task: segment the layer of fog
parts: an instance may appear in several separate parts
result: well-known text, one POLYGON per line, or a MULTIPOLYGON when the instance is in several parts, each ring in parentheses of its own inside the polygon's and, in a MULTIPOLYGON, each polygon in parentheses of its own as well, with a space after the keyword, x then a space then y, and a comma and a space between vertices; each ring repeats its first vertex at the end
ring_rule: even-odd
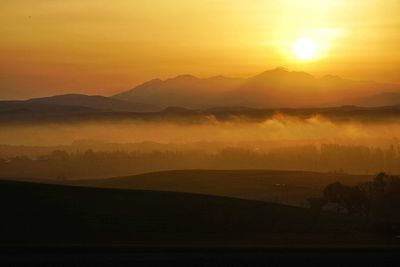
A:
POLYGON ((318 115, 306 119, 278 114, 269 119, 259 122, 251 122, 238 118, 225 122, 218 121, 213 117, 207 117, 207 122, 186 124, 167 122, 146 122, 130 121, 64 124, 53 124, 30 126, 22 125, 0 126, 0 144, 13 145, 39 146, 62 145, 68 145, 75 141, 84 139, 118 143, 133 143, 147 141, 152 141, 160 143, 176 143, 181 144, 197 142, 220 142, 233 145, 238 145, 242 143, 268 143, 277 146, 284 146, 309 143, 313 144, 330 143, 375 146, 386 146, 390 144, 398 144, 400 139, 400 121, 389 120, 365 123, 360 121, 335 122, 318 115))

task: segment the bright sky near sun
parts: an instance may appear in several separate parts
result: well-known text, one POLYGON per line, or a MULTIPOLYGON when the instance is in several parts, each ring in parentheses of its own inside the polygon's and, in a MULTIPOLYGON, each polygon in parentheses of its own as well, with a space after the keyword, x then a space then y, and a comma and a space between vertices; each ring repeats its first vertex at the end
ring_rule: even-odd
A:
POLYGON ((366 79, 400 83, 400 0, 248 0, 204 0, 200 1, 178 0, 112 0, 1 0, 0 5, 0 99, 24 98, 69 92, 77 92, 108 95, 131 88, 139 83, 155 77, 166 78, 187 72, 202 77, 221 75, 245 77, 279 66, 283 66, 293 70, 304 70, 317 75, 332 74, 355 79, 366 79))

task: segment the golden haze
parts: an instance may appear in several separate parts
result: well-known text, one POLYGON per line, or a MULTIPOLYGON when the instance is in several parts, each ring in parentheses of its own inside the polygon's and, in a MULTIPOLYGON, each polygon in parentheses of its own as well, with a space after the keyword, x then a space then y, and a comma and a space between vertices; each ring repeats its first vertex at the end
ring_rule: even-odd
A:
POLYGON ((369 79, 400 83, 400 51, 398 47, 400 40, 400 2, 396 0, 298 0, 266 1, 262 0, 246 1, 237 0, 199 1, 171 0, 147 1, 125 0, 108 1, 104 0, 3 0, 0 4, 0 34, 2 38, 0 45, 0 99, 23 98, 70 92, 111 95, 154 77, 167 78, 184 72, 204 77, 220 74, 230 76, 249 76, 277 66, 284 66, 291 69, 302 70, 318 75, 333 74, 355 79, 369 79), (315 40, 319 53, 315 60, 307 61, 298 60, 292 53, 293 40, 306 37, 315 40))

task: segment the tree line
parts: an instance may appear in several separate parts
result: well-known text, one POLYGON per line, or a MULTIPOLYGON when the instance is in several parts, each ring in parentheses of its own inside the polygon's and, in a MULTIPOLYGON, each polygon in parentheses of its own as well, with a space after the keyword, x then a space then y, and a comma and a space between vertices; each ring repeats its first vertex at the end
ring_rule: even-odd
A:
POLYGON ((266 169, 297 170, 362 174, 371 174, 383 171, 390 173, 400 173, 400 147, 393 145, 385 149, 381 148, 371 148, 363 146, 350 146, 330 144, 317 147, 312 145, 281 148, 264 151, 234 147, 228 147, 211 152, 199 149, 175 150, 128 151, 121 150, 109 151, 98 151, 90 149, 74 152, 62 150, 57 150, 34 158, 22 155, 0 159, 0 176, 21 177, 35 177, 46 178, 63 177, 70 178, 79 177, 124 175, 155 171, 175 169, 266 169))

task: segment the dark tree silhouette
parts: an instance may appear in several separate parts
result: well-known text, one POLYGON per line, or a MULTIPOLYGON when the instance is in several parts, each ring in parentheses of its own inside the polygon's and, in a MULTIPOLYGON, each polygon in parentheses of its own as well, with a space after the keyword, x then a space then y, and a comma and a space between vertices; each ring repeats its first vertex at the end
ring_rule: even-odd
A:
POLYGON ((347 208, 350 213, 357 213, 365 215, 372 224, 374 228, 378 233, 391 234, 400 234, 400 178, 395 176, 391 176, 385 173, 381 172, 370 182, 362 183, 355 186, 347 186, 337 182, 329 185, 324 189, 323 194, 326 201, 338 203, 347 208))

